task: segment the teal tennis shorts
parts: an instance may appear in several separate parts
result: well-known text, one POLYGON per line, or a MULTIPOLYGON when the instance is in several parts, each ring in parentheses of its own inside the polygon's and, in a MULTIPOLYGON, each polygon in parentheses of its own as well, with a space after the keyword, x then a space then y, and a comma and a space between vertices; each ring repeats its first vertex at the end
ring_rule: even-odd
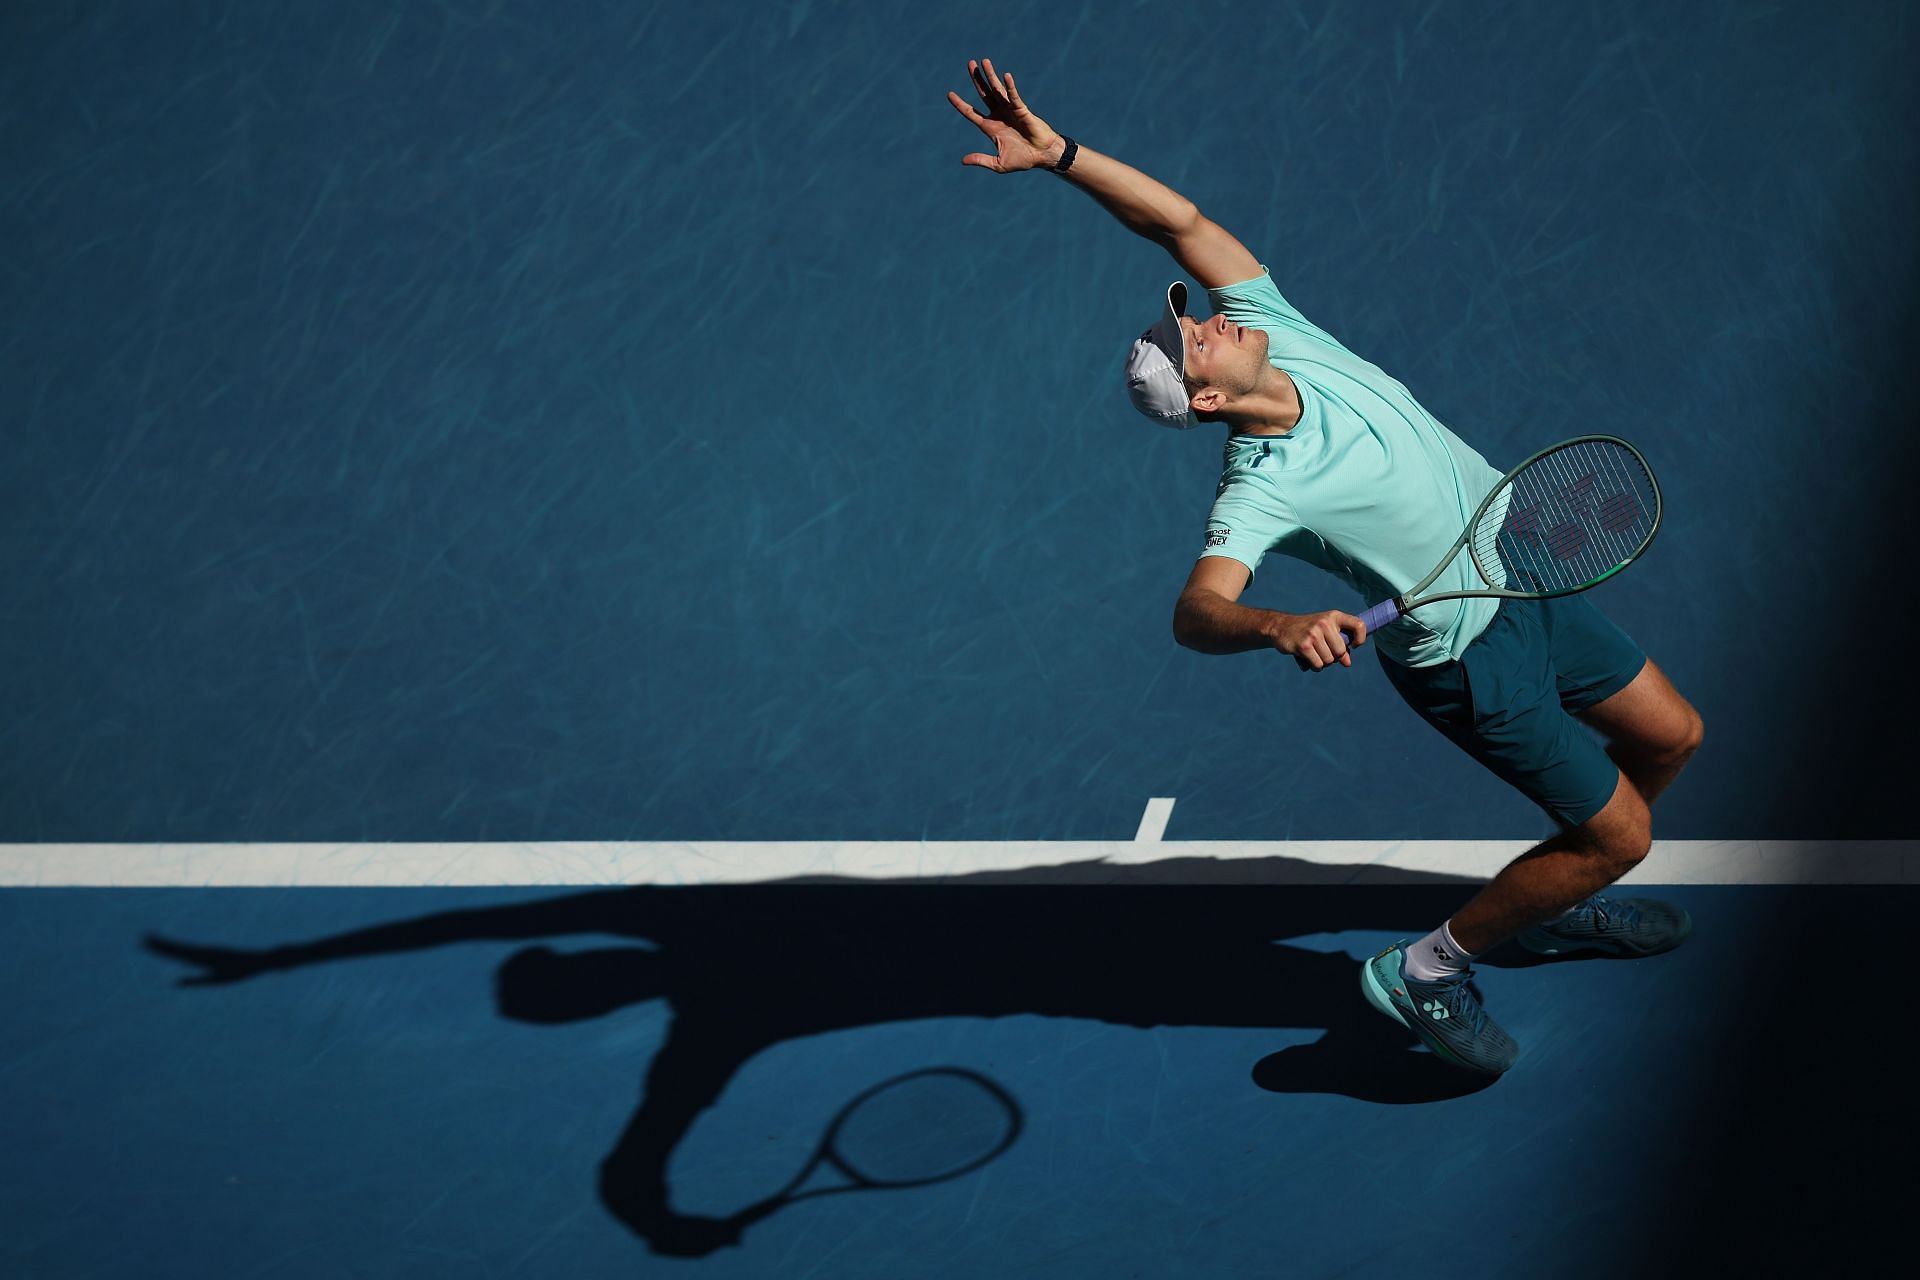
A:
POLYGON ((1581 594, 1544 600, 1503 599, 1492 621, 1455 661, 1416 669, 1383 659, 1381 665, 1399 695, 1430 724, 1564 825, 1579 825, 1597 815, 1612 798, 1620 772, 1596 735, 1573 716, 1626 687, 1641 671, 1647 658, 1637 644, 1581 594))

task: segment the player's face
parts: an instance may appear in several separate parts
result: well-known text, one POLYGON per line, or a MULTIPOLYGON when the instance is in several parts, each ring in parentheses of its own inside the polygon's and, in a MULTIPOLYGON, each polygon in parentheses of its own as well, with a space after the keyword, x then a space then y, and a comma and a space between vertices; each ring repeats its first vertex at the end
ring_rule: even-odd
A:
POLYGON ((1267 359, 1267 336, 1263 330, 1240 327, 1220 314, 1204 321, 1183 317, 1181 322, 1185 338, 1185 374, 1190 389, 1195 390, 1208 386, 1218 387, 1235 396, 1248 394, 1257 386, 1260 372, 1267 359))

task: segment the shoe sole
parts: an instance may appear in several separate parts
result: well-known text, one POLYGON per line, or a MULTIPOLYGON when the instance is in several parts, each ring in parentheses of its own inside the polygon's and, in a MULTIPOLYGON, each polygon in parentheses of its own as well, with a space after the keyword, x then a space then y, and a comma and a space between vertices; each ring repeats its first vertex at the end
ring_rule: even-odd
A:
POLYGON ((1374 975, 1373 963, 1387 953, 1381 953, 1362 965, 1361 982, 1364 995, 1377 1010, 1409 1029, 1413 1029, 1412 1025, 1393 1002, 1391 996, 1374 975))

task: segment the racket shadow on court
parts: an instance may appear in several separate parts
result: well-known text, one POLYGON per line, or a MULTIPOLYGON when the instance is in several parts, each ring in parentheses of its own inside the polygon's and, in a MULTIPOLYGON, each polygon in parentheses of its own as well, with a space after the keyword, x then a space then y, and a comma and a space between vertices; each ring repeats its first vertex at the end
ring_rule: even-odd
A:
POLYGON ((841 1030, 921 1019, 1035 1015, 1096 1020, 1127 1027, 1198 1026, 1319 1030, 1320 1036, 1249 1062, 1249 1087, 1276 1093, 1334 1093, 1382 1104, 1434 1103, 1481 1089, 1487 1083, 1410 1047, 1412 1039, 1364 1004, 1352 954, 1288 945, 1284 939, 1351 931, 1407 933, 1455 908, 1469 884, 1397 883, 1397 872, 1372 869, 1368 886, 1289 882, 1298 865, 1271 858, 1271 884, 1242 883, 1261 871, 1244 860, 1230 870, 1236 883, 1194 883, 1228 873, 1188 859, 1140 867, 1093 865, 905 883, 833 882, 607 890, 430 915, 264 950, 240 950, 148 937, 151 952, 198 967, 181 985, 215 985, 325 963, 473 942, 625 936, 645 945, 520 947, 498 964, 493 980, 499 1013, 518 1022, 555 1025, 596 1018, 660 998, 673 1010, 667 1037, 647 1066, 642 1101, 599 1169, 599 1195, 609 1211, 661 1255, 702 1256, 739 1241, 754 1224, 832 1191, 866 1191, 877 1208, 918 1187, 971 1176, 1015 1149, 1027 1118, 1014 1096, 971 1064, 943 1064, 889 1080, 844 1080, 846 1103, 792 1183, 723 1217, 677 1211, 667 1174, 674 1150, 748 1060, 777 1043, 841 1030))

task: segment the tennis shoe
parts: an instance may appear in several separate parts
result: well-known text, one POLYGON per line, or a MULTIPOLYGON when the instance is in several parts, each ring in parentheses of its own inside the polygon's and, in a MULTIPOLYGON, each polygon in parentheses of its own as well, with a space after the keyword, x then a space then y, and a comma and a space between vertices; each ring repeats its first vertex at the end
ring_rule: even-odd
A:
POLYGON ((1616 956, 1637 957, 1659 954, 1676 948, 1691 934, 1691 918, 1685 910, 1651 898, 1617 899, 1596 895, 1575 906, 1564 918, 1523 931, 1516 939, 1524 948, 1541 955, 1554 956, 1594 951, 1616 956))
POLYGON ((1363 964, 1361 978, 1363 993, 1376 1009, 1410 1029, 1436 1056, 1457 1067, 1495 1077, 1507 1071, 1519 1054, 1518 1044, 1488 1017, 1476 993, 1470 988, 1470 971, 1429 982, 1413 979, 1404 973, 1405 943, 1403 939, 1363 964))

